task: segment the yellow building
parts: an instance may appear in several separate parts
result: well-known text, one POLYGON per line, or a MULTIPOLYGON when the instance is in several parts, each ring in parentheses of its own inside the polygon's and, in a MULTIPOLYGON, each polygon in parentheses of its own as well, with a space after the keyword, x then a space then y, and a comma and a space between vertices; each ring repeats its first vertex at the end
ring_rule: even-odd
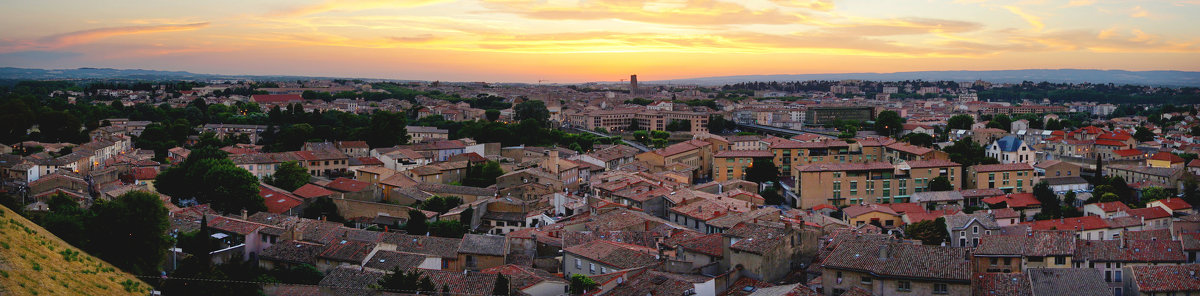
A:
POLYGON ((713 175, 714 181, 721 182, 733 179, 744 179, 746 170, 751 167, 755 159, 768 159, 773 156, 770 151, 762 150, 727 150, 717 152, 714 158, 714 162, 712 166, 714 168, 713 175))
POLYGON ((1007 193, 1015 193, 1032 192, 1034 173, 1033 167, 1025 163, 1015 163, 1011 164, 974 165, 968 168, 968 189, 983 189, 994 188, 999 189, 1007 193))
POLYGON ((885 228, 893 228, 902 225, 902 216, 890 208, 886 206, 875 204, 866 204, 864 205, 856 205, 845 208, 843 211, 848 223, 852 226, 857 227, 872 224, 885 228))
POLYGON ((798 208, 809 209, 821 204, 837 206, 870 203, 880 204, 908 202, 912 193, 927 191, 930 180, 939 176, 945 176, 954 184, 960 177, 960 164, 944 160, 907 161, 896 165, 885 162, 849 163, 817 163, 796 167, 792 176, 796 185, 793 189, 799 195, 798 208))

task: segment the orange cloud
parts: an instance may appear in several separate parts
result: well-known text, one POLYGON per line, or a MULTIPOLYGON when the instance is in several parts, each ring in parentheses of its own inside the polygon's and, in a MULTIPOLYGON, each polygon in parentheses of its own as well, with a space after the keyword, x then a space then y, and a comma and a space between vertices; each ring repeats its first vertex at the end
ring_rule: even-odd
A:
POLYGON ((53 35, 31 40, 22 40, 10 42, 7 46, 0 47, 0 52, 7 52, 23 50, 36 50, 55 49, 94 42, 102 39, 119 36, 128 35, 197 30, 209 26, 208 22, 202 23, 162 25, 115 27, 85 30, 53 35))
POLYGON ((559 20, 594 20, 615 19, 648 23, 675 25, 698 25, 702 26, 744 24, 797 24, 812 23, 811 17, 799 12, 786 12, 777 8, 754 10, 740 4, 713 0, 685 0, 681 3, 670 5, 651 5, 659 3, 652 1, 628 0, 605 0, 585 1, 575 5, 549 6, 540 1, 532 0, 484 0, 485 5, 497 11, 515 14, 532 19, 559 20))
POLYGON ((1024 11, 1020 8, 1015 6, 1002 6, 1006 9, 1012 13, 1017 15, 1021 17, 1033 27, 1034 31, 1040 31, 1044 29, 1045 25, 1042 21, 1040 17, 1030 14, 1024 11))
POLYGON ((423 6, 447 1, 449 0, 329 0, 322 3, 304 6, 272 13, 271 16, 282 17, 299 16, 303 16, 316 14, 333 11, 358 11, 382 8, 399 8, 423 6))

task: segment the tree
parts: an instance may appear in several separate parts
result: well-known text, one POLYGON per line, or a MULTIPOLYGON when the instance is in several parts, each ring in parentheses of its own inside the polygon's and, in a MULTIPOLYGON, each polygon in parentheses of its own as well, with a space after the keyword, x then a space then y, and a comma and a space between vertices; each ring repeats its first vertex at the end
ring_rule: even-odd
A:
POLYGON ((1151 131, 1147 128, 1138 126, 1133 136, 1137 140, 1140 142, 1153 141, 1156 135, 1151 131))
POLYGON ((449 220, 440 220, 428 223, 427 222, 429 233, 434 236, 452 238, 461 238, 468 232, 467 225, 466 225, 459 221, 449 220))
POLYGON ((549 122, 549 112, 544 102, 537 100, 527 100, 513 107, 514 111, 514 119, 518 121, 528 119, 534 119, 544 124, 549 122))
POLYGON ((692 125, 690 120, 671 120, 666 127, 666 131, 690 131, 692 125))
POLYGON ((405 144, 410 140, 406 130, 407 122, 407 117, 404 112, 376 111, 371 117, 370 123, 367 128, 366 142, 371 147, 389 147, 397 145, 405 144))
POLYGON ((1077 194, 1073 191, 1068 191, 1068 192, 1064 194, 1063 201, 1064 205, 1073 206, 1076 204, 1077 200, 1077 194))
POLYGON ((1051 119, 1046 120, 1045 127, 1046 130, 1061 130, 1064 128, 1060 120, 1055 119, 1051 118, 1051 119))
POLYGON ((650 137, 654 139, 662 139, 666 140, 670 137, 670 133, 669 133, 665 131, 660 131, 656 130, 650 132, 650 137))
POLYGON ((496 183, 496 178, 504 174, 504 172, 498 161, 489 161, 481 165, 468 165, 463 181, 463 186, 479 187, 481 188, 490 186, 496 183))
POLYGON ((756 158, 746 170, 745 175, 746 180, 757 183, 761 185, 764 183, 769 181, 774 182, 778 182, 779 178, 778 176, 779 172, 773 161, 768 158, 756 158))
POLYGON ((948 242, 950 237, 945 222, 945 218, 940 217, 934 220, 927 220, 914 223, 905 226, 904 232, 909 238, 921 240, 923 245, 939 245, 944 242, 948 242))
POLYGON ((288 191, 294 191, 309 182, 311 178, 309 172, 296 161, 289 161, 279 165, 274 175, 268 177, 266 183, 288 191))
POLYGON ((419 270, 401 270, 399 266, 392 268, 391 273, 384 276, 378 282, 379 287, 384 290, 402 292, 408 292, 417 291, 419 288, 419 283, 424 276, 419 270))
POLYGON ((501 115, 501 111, 494 109, 489 109, 485 111, 485 116, 488 121, 494 121, 498 120, 501 115))
POLYGON ((1098 201, 1101 202, 1108 202, 1119 201, 1120 197, 1116 194, 1111 192, 1107 192, 1100 196, 1100 197, 1098 201))
POLYGON ((935 140, 932 136, 924 133, 915 133, 909 133, 902 137, 904 141, 910 144, 925 147, 933 147, 935 140))
POLYGON ((1042 214, 1049 218, 1060 218, 1062 215, 1060 201, 1055 193, 1050 188, 1048 183, 1044 181, 1037 183, 1033 188, 1033 195, 1041 204, 1042 210, 1042 214))
POLYGON ((778 182, 770 187, 763 190, 759 193, 765 200, 765 204, 770 205, 784 205, 785 199, 779 193, 780 190, 778 182))
POLYGON ((971 130, 971 127, 975 122, 973 117, 969 115, 956 115, 947 120, 947 128, 950 129, 971 130))
POLYGON ((707 128, 710 133, 718 134, 722 132, 731 125, 728 121, 724 119, 723 115, 717 114, 713 114, 709 116, 709 119, 707 128))
POLYGON ((1005 114, 998 114, 993 117, 989 122, 987 126, 990 128, 998 128, 1007 131, 1011 131, 1012 118, 1005 114))
POLYGON ((498 273, 496 278, 494 287, 491 295, 496 296, 506 296, 510 295, 509 281, 507 277, 502 274, 498 273))
POLYGON ((175 201, 192 200, 202 204, 210 204, 214 210, 224 213, 238 213, 244 209, 252 213, 266 209, 258 188, 259 180, 247 170, 235 166, 232 161, 225 157, 226 153, 211 147, 204 147, 193 151, 184 162, 161 173, 156 178, 156 187, 160 192, 173 196, 175 201))
POLYGON ((160 264, 166 257, 167 250, 170 246, 172 239, 167 233, 169 222, 167 211, 158 195, 143 191, 134 191, 122 195, 112 201, 95 203, 91 209, 95 214, 89 225, 87 232, 90 236, 90 247, 88 251, 132 274, 157 274, 160 264))
POLYGON ((649 132, 642 130, 635 130, 632 135, 635 141, 643 143, 647 143, 648 142, 650 138, 649 136, 649 132))
POLYGON ((432 292, 436 291, 436 287, 433 283, 429 277, 426 276, 421 278, 418 284, 417 289, 418 292, 432 292))
POLYGON ((571 295, 581 295, 586 292, 596 287, 597 285, 592 279, 584 275, 580 274, 573 274, 570 279, 569 289, 571 295))
POLYGON ((423 210, 441 213, 445 213, 450 210, 462 204, 462 199, 456 196, 450 196, 444 197, 435 195, 427 199, 419 204, 419 208, 423 210))
POLYGON ((642 130, 644 129, 640 126, 640 121, 635 119, 633 120, 631 120, 631 121, 627 129, 627 130, 631 131, 635 131, 642 130))
POLYGON ((942 149, 949 154, 951 161, 961 164, 965 166, 970 166, 980 164, 994 164, 999 162, 995 159, 987 156, 984 148, 967 137, 954 142, 953 144, 942 149))
POLYGON ((1155 186, 1147 188, 1142 191, 1141 200, 1143 202, 1147 202, 1169 198, 1170 196, 1168 192, 1164 188, 1155 186))
POLYGON ((345 220, 339 213, 337 205, 328 197, 318 197, 307 207, 303 211, 301 216, 305 218, 314 219, 319 219, 323 217, 328 221, 337 222, 341 222, 345 220))
POLYGON ((419 210, 413 209, 408 212, 409 214, 409 219, 404 226, 404 228, 408 234, 417 235, 423 235, 428 233, 428 226, 426 220, 427 218, 424 213, 419 210))
POLYGON ((947 177, 943 176, 939 176, 932 179, 929 183, 929 191, 950 191, 955 189, 952 184, 947 177))
POLYGON ((895 137, 905 130, 903 126, 905 119, 900 116, 896 111, 887 110, 886 111, 880 112, 875 122, 874 126, 877 133, 883 136, 895 137))
POLYGON ((1190 174, 1183 174, 1182 180, 1183 182, 1183 197, 1184 201, 1188 203, 1194 207, 1200 207, 1200 183, 1194 175, 1190 174))

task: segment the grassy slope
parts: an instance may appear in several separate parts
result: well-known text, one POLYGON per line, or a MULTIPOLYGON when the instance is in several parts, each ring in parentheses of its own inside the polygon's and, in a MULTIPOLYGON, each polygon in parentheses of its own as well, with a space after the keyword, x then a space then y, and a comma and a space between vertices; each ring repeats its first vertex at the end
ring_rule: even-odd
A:
POLYGON ((39 226, 3 206, 0 206, 0 295, 148 295, 151 286, 103 261, 85 253, 63 241, 39 226))

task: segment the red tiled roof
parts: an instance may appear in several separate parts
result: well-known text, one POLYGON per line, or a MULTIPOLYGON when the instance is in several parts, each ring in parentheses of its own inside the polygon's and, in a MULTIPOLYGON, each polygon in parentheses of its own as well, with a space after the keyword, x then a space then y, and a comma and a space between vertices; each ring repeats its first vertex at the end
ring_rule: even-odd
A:
POLYGON ((993 204, 998 204, 1002 202, 1006 203, 1011 208, 1022 208, 1036 205, 1040 207, 1040 202, 1034 197, 1032 193, 1017 193, 1013 194, 1008 194, 986 198, 982 200, 984 203, 993 204))
POLYGON ((1129 215, 1140 217, 1147 220, 1154 219, 1166 218, 1171 217, 1171 214, 1164 209, 1157 207, 1150 207, 1146 208, 1132 209, 1127 211, 1129 215))
POLYGON ((1126 205, 1122 202, 1118 201, 1109 202, 1097 203, 1096 206, 1100 208, 1103 212, 1110 213, 1108 212, 1127 211, 1132 209, 1126 205))
POLYGON ((1000 164, 978 165, 972 167, 976 173, 985 172, 1013 171, 1018 170, 1033 170, 1032 166, 1026 163, 1013 163, 1011 164, 1000 164))
POLYGON ((1067 218, 1044 220, 1021 223, 1030 225, 1032 230, 1090 230, 1108 228, 1108 223, 1102 218, 1098 216, 1083 216, 1085 217, 1067 218))
POLYGON ((1127 144, 1120 142, 1112 140, 1096 140, 1093 144, 1100 146, 1118 146, 1116 147, 1124 146, 1127 144))
POLYGON ((714 233, 678 243, 682 248, 715 257, 721 257, 723 250, 723 240, 722 235, 718 233, 714 233))
POLYGON ((916 203, 893 203, 884 205, 891 208, 895 213, 924 212, 925 208, 916 203))
POLYGON ((868 204, 866 205, 856 205, 848 207, 843 209, 843 211, 847 217, 857 217, 867 213, 876 212, 899 216, 892 208, 885 206, 874 204, 868 204))
POLYGON ((837 210, 837 208, 831 205, 825 204, 820 204, 812 208, 812 210, 817 210, 828 209, 837 210))
POLYGON ((260 185, 260 190, 259 194, 264 200, 268 212, 276 214, 284 213, 303 203, 303 201, 298 197, 281 189, 260 185))
POLYGON ((1160 203, 1169 208, 1173 211, 1185 210, 1193 208, 1192 206, 1182 199, 1177 197, 1173 197, 1167 199, 1159 200, 1160 203))
POLYGON ((378 159, 374 157, 360 157, 356 159, 361 162, 364 165, 377 165, 381 166, 384 165, 383 162, 378 159))
POLYGON ((912 145, 904 142, 898 142, 885 146, 889 149, 900 151, 917 155, 923 155, 930 152, 934 151, 933 149, 919 146, 912 145))
POLYGON ((136 180, 152 180, 156 178, 159 172, 156 168, 150 167, 140 167, 134 168, 132 170, 133 175, 136 180))
POLYGON ((1133 274, 1130 276, 1134 281, 1138 291, 1143 293, 1160 292, 1170 292, 1193 291, 1200 290, 1200 264, 1186 264, 1184 265, 1133 266, 1130 267, 1133 274))
POLYGON ((1135 156, 1139 155, 1143 153, 1141 150, 1135 149, 1124 149, 1120 150, 1117 150, 1113 152, 1123 157, 1128 157, 1135 156))
POLYGON ((1194 159, 1188 163, 1187 166, 1188 167, 1200 167, 1200 159, 1194 159))
POLYGON ((354 180, 342 177, 340 177, 330 182, 326 187, 332 189, 344 192, 357 192, 369 189, 370 184, 365 182, 354 180))
POLYGON ((312 184, 306 184, 292 192, 298 196, 307 199, 332 195, 335 193, 319 186, 312 184))
POLYGON ((1173 153, 1161 151, 1155 154, 1148 159, 1153 160, 1168 161, 1171 163, 1183 163, 1185 160, 1181 157, 1173 153))

